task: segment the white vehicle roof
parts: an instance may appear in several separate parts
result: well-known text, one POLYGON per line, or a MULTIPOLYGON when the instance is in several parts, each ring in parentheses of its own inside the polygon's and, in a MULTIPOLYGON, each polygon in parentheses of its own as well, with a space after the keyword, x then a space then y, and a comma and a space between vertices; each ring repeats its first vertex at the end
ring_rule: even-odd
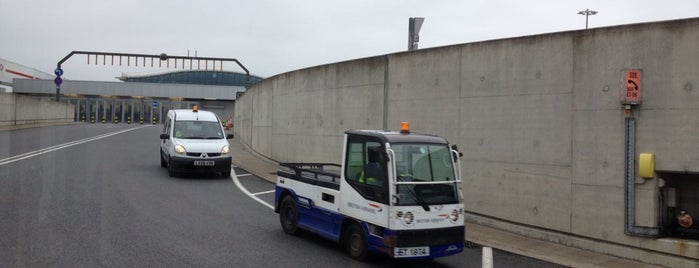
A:
POLYGON ((216 116, 213 112, 198 110, 196 112, 190 109, 177 109, 173 110, 174 114, 174 121, 204 121, 217 122, 218 120, 216 116))

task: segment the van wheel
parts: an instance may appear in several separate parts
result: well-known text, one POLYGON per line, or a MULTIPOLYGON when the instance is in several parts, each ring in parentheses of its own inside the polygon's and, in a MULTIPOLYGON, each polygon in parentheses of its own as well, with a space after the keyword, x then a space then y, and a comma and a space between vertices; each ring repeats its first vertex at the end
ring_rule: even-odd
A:
POLYGON ((366 260, 368 255, 368 247, 366 237, 364 231, 358 223, 352 223, 347 227, 344 242, 345 247, 349 255, 353 258, 357 260, 362 261, 366 260))
POLYGON ((221 172, 223 178, 229 178, 231 174, 231 171, 229 170, 227 171, 221 172))
POLYGON ((176 173, 174 169, 174 166, 172 162, 172 158, 171 157, 168 163, 168 173, 169 177, 175 177, 176 173))
POLYGON ((294 198, 290 195, 286 195, 282 200, 280 210, 280 220, 281 226, 284 232, 291 235, 295 235, 299 234, 298 223, 298 210, 294 198))
POLYGON ((165 161, 162 151, 160 153, 160 166, 164 168, 165 166, 166 168, 168 163, 165 161))

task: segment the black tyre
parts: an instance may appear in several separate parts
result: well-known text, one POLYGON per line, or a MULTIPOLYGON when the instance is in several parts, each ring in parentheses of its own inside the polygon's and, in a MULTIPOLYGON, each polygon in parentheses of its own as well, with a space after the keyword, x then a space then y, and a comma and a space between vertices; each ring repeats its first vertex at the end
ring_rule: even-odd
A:
POLYGON ((171 177, 175 177, 176 173, 174 169, 174 166, 172 162, 172 158, 171 157, 168 163, 168 175, 171 177))
POLYGON ((282 228, 284 232, 291 235, 295 235, 299 234, 298 223, 298 210, 294 198, 290 195, 286 195, 282 200, 279 214, 280 216, 280 223, 282 228))
POLYGON ((344 245, 349 255, 353 258, 360 261, 365 261, 368 256, 368 246, 365 234, 361 226, 357 223, 351 223, 345 231, 344 241, 344 245))
POLYGON ((223 178, 229 178, 231 174, 231 171, 229 170, 227 171, 225 171, 221 172, 223 178))
POLYGON ((164 158, 162 151, 160 153, 160 166, 164 168, 165 167, 167 167, 167 163, 164 158))

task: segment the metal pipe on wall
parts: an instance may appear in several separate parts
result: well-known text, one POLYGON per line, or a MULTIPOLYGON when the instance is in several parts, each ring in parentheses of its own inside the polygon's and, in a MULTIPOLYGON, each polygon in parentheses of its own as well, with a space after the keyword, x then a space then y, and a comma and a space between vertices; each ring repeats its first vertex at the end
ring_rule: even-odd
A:
POLYGON ((660 229, 657 227, 647 227, 635 225, 635 144, 635 119, 632 115, 625 118, 625 182, 624 186, 625 206, 625 234, 635 236, 655 238, 660 235, 660 229))

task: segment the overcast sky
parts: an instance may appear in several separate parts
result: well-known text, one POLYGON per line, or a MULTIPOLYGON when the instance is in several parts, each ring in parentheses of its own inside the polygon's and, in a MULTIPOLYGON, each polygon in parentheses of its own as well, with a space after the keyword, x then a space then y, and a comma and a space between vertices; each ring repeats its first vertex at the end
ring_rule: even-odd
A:
MULTIPOLYGON (((73 50, 150 54, 189 55, 204 57, 236 58, 254 74, 266 77, 306 67, 403 51, 407 50, 408 22, 409 17, 425 17, 420 34, 419 48, 425 48, 544 33, 585 29, 585 17, 575 13, 589 8, 600 13, 589 17, 589 28, 646 22, 699 17, 699 0, 570 0, 510 1, 502 0, 476 0, 466 1, 444 0, 354 0, 350 1, 316 0, 273 1, 267 0, 233 1, 191 0, 0 0, 0 57, 52 74, 57 62, 73 50)), ((112 81, 123 72, 130 74, 168 71, 164 68, 110 66, 88 64, 85 56, 75 56, 62 65, 67 79, 112 81)), ((224 64, 224 70, 241 71, 235 64, 224 64)))

